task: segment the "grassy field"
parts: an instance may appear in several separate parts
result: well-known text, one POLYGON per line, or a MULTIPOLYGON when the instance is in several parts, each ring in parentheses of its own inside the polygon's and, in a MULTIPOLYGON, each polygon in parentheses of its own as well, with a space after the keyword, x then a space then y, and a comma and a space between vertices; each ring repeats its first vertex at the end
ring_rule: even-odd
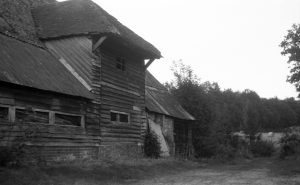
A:
POLYGON ((76 185, 82 184, 85 185, 108 184, 126 184, 140 180, 150 178, 156 176, 161 176, 167 174, 175 174, 183 171, 190 170, 197 167, 198 163, 184 161, 180 161, 172 159, 140 159, 142 160, 128 161, 85 161, 74 163, 61 165, 41 167, 4 168, 0 168, 0 184, 3 185, 76 185))
POLYGON ((243 184, 300 184, 300 161, 292 160, 291 159, 282 161, 275 159, 261 158, 259 159, 236 161, 225 164, 222 164, 211 161, 194 162, 186 161, 182 161, 171 159, 145 159, 133 161, 106 161, 96 162, 88 161, 62 165, 58 166, 16 168, 12 169, 6 168, 0 168, 0 184, 3 185, 94 185, 99 184, 103 185, 138 184, 175 184, 216 184, 243 184))

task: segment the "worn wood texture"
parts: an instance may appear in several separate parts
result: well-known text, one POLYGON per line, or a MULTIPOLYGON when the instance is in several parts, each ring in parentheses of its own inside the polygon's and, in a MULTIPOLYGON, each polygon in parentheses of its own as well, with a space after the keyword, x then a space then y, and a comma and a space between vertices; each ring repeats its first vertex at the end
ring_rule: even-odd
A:
POLYGON ((142 126, 146 122, 145 115, 145 69, 143 60, 140 60, 133 56, 125 55, 119 56, 120 53, 116 52, 104 47, 100 47, 96 52, 97 55, 101 57, 101 131, 102 145, 117 143, 141 143, 142 126), (128 113, 130 114, 130 123, 112 123, 110 120, 110 111, 118 111, 128 113), (117 57, 121 57, 125 59, 125 69, 124 71, 116 67, 117 63, 117 57))
MULTIPOLYGON (((79 115, 86 115, 85 120, 85 126, 72 126, 48 124, 55 121, 50 121, 45 123, 22 121, 18 121, 12 122, 11 119, 6 121, 4 120, 0 120, 0 146, 8 146, 14 143, 19 142, 32 147, 58 147, 62 148, 67 147, 73 147, 73 151, 77 146, 78 154, 83 151, 80 149, 88 147, 95 148, 88 151, 97 151, 97 149, 100 145, 101 141, 100 135, 99 112, 99 106, 92 104, 89 100, 77 97, 74 97, 57 94, 26 88, 19 88, 19 87, 1 84, 0 95, 1 105, 11 107, 22 107, 41 110, 50 111, 49 120, 53 119, 53 112, 59 112, 79 115)), ((64 152, 68 150, 60 150, 64 152)), ((94 157, 97 154, 93 154, 94 157)))

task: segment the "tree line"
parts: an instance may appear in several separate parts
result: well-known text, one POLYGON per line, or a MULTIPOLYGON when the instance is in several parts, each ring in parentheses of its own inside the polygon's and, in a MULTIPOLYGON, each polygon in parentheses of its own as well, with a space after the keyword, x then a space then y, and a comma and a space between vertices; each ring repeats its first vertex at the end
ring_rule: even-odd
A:
POLYGON ((195 149, 200 151, 196 152, 201 156, 210 156, 215 154, 220 146, 227 146, 230 139, 231 134, 235 132, 243 131, 252 137, 259 132, 281 131, 292 126, 300 126, 300 102, 292 98, 281 100, 277 98, 262 98, 254 91, 248 89, 241 92, 228 89, 222 90, 218 83, 210 82, 202 82, 194 73, 190 66, 185 65, 181 63, 174 64, 172 68, 174 75, 174 80, 165 84, 167 88, 177 99, 186 110, 196 118, 196 122, 193 131, 195 149))

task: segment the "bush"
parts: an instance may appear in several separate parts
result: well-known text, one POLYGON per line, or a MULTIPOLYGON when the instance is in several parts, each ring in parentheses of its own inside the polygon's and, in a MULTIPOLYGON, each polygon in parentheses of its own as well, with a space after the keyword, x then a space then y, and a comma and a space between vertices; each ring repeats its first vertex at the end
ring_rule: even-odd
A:
POLYGON ((193 144, 195 151, 195 156, 196 158, 200 158, 202 157, 207 158, 211 157, 215 155, 216 147, 217 144, 215 140, 211 139, 212 138, 205 136, 207 137, 199 136, 194 136, 193 139, 193 144))
POLYGON ((25 152, 24 147, 24 145, 20 144, 13 144, 12 146, 8 146, 2 147, 0 149, 0 166, 3 167, 11 166, 16 167, 21 165, 22 164, 22 160, 25 152))
POLYGON ((235 154, 236 152, 234 148, 230 145, 227 145, 221 144, 219 145, 218 145, 216 149, 216 153, 215 157, 217 160, 224 161, 229 161, 234 159, 235 158, 235 154))
POLYGON ((300 156, 300 136, 295 134, 286 134, 280 141, 281 147, 280 152, 280 156, 278 156, 282 159, 286 158, 285 157, 294 155, 296 156, 300 156))
POLYGON ((259 141, 252 142, 250 146, 250 149, 254 156, 257 157, 268 157, 272 156, 275 151, 275 149, 274 144, 270 141, 265 141, 257 140, 259 141))
POLYGON ((146 133, 144 143, 144 152, 147 157, 156 158, 160 157, 161 149, 160 143, 159 142, 158 137, 154 132, 149 129, 148 130, 146 133))

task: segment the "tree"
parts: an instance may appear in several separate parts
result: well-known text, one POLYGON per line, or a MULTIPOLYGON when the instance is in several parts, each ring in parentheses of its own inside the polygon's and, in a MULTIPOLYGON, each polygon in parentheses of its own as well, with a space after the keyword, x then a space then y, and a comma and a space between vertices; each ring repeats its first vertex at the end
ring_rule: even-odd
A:
POLYGON ((170 82, 165 84, 168 90, 174 95, 184 108, 196 118, 192 134, 196 157, 209 157, 221 155, 224 153, 231 154, 233 145, 232 138, 232 133, 242 131, 251 136, 255 136, 258 132, 269 131, 279 131, 294 125, 300 125, 300 102, 292 98, 284 100, 276 98, 266 99, 260 98, 258 94, 251 90, 247 89, 242 92, 235 92, 230 89, 222 90, 218 84, 207 81, 201 82, 190 66, 185 65, 179 61, 179 64, 174 63, 172 68, 175 78, 170 82))
POLYGON ((284 50, 282 50, 281 54, 285 56, 286 54, 289 58, 287 62, 291 65, 291 67, 290 71, 291 75, 287 77, 289 78, 286 80, 292 84, 294 84, 298 92, 300 92, 300 24, 293 24, 292 29, 288 30, 288 34, 283 38, 285 39, 281 42, 280 47, 284 50))

